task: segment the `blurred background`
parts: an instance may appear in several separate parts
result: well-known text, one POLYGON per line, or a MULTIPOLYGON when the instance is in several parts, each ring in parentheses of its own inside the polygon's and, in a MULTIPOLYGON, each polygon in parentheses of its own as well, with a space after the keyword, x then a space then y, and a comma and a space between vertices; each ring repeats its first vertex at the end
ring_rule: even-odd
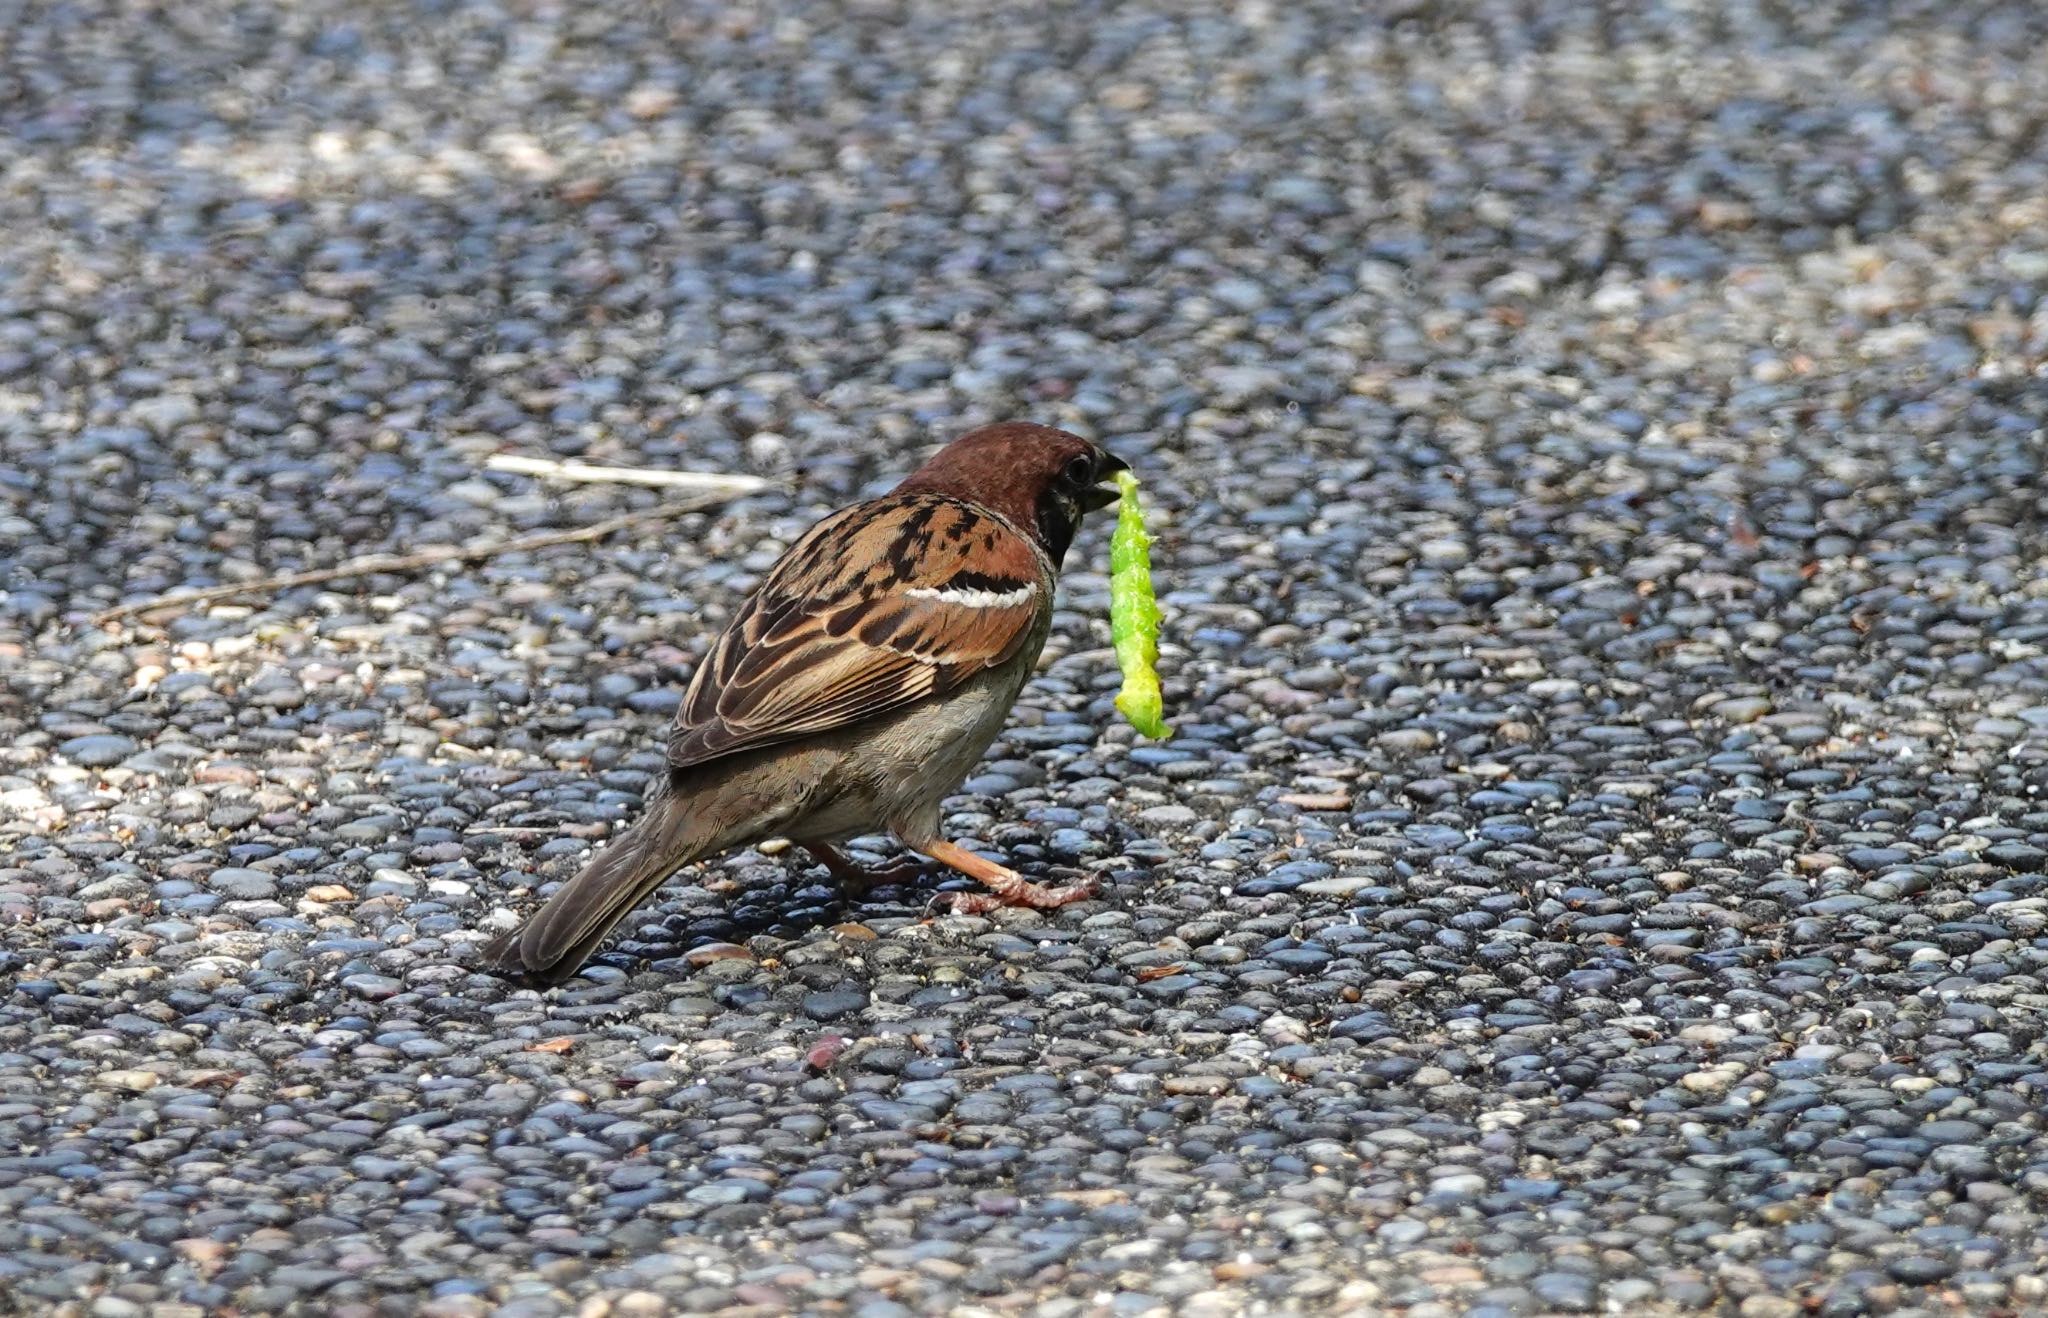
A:
MULTIPOLYGON (((1162 451, 1162 495, 1215 526, 1296 526, 1334 499, 1368 505, 1418 541, 1482 529, 1458 485, 1489 479, 1570 519, 1612 518, 1580 547, 1612 559, 1647 530, 1621 510, 1631 494, 1669 489, 1675 511, 1720 525, 1759 475, 1752 521, 1818 524, 1828 493, 1899 481, 1903 513, 1915 472, 1950 462, 1989 472, 2038 430, 2047 160, 2032 5, 894 5, 64 5, 19 7, 8 25, 0 401, 10 614, 27 622, 239 573, 323 565, 354 549, 453 540, 561 516, 530 480, 474 475, 490 450, 778 475, 814 508, 983 419, 1023 415, 1162 451), (1402 474, 1398 511, 1371 484, 1376 470, 1402 474)), ((609 508, 617 491, 568 494, 609 508)))
POLYGON ((671 1313, 1406 1314, 2039 1312, 2048 1196, 2042 1004, 2048 1001, 2048 577, 2040 476, 2048 414, 2048 13, 2031 1, 1244 0, 1240 3, 0 0, 0 1290, 58 1315, 671 1313), (1101 527, 1073 551, 1047 662, 947 826, 1034 874, 1093 869, 1107 897, 1037 924, 922 923, 924 891, 851 902, 788 859, 746 852, 681 877, 575 985, 544 999, 467 970, 478 931, 502 927, 635 810, 695 654, 757 576, 807 524, 980 422, 1016 416, 1081 430, 1134 462, 1156 515, 1171 743, 1141 745, 1114 716, 1101 527), (756 478, 709 494, 508 470, 505 457, 756 478))

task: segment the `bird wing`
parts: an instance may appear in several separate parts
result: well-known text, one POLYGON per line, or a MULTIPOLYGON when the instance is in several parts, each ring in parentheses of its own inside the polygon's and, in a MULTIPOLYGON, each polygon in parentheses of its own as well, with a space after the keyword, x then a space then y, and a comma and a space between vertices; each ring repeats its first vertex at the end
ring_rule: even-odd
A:
POLYGON ((668 763, 677 769, 853 724, 942 694, 1019 653, 1051 598, 1052 566, 1016 526, 985 509, 938 495, 892 495, 845 509, 820 522, 782 557, 713 644, 690 683, 669 738, 668 763))

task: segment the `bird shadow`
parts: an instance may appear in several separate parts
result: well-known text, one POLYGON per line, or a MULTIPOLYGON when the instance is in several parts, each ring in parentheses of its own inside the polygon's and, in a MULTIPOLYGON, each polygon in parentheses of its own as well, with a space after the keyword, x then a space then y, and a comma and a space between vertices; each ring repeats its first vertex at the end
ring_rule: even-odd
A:
MULTIPOLYGON (((713 888, 725 899, 720 910, 657 911, 625 937, 607 946, 586 963, 631 974, 668 961, 694 969, 688 959, 691 953, 716 944, 740 945, 763 936, 794 943, 824 930, 876 921, 926 920, 946 913, 945 899, 951 894, 985 892, 981 885, 937 862, 924 861, 907 867, 911 872, 860 892, 851 891, 817 865, 780 864, 768 859, 743 866, 713 888)), ((1085 876, 1085 870, 1041 861, 1022 860, 1016 868, 1034 881, 1062 884, 1085 876)))

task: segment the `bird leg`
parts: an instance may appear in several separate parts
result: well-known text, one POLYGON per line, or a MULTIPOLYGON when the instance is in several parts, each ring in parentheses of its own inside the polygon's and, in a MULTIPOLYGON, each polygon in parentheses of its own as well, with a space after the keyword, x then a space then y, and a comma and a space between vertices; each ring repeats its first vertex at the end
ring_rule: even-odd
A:
POLYGON ((801 843, 805 850, 817 861, 826 867, 834 879, 850 894, 860 896, 878 887, 911 881, 920 875, 925 867, 916 857, 904 857, 872 869, 858 864, 834 847, 824 843, 801 843))
POLYGON ((1091 898, 1097 892, 1097 884, 1092 878, 1064 887, 1049 887, 1031 882, 1018 873, 950 842, 938 841, 920 848, 934 859, 978 881, 991 890, 986 894, 962 893, 938 894, 950 900, 952 912, 959 914, 975 914, 1006 906, 1051 909, 1091 898))

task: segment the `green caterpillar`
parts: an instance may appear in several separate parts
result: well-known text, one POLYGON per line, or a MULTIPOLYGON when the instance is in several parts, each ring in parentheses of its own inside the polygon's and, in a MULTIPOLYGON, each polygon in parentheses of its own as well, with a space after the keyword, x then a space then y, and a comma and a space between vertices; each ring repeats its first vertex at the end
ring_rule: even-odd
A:
POLYGON ((1111 634, 1124 685, 1115 700, 1116 707, 1136 730, 1150 738, 1162 740, 1172 735, 1163 720, 1162 695, 1156 667, 1161 614, 1155 599, 1150 573, 1149 540, 1137 494, 1137 480, 1127 471, 1116 476, 1120 493, 1118 518, 1111 540, 1111 634))

